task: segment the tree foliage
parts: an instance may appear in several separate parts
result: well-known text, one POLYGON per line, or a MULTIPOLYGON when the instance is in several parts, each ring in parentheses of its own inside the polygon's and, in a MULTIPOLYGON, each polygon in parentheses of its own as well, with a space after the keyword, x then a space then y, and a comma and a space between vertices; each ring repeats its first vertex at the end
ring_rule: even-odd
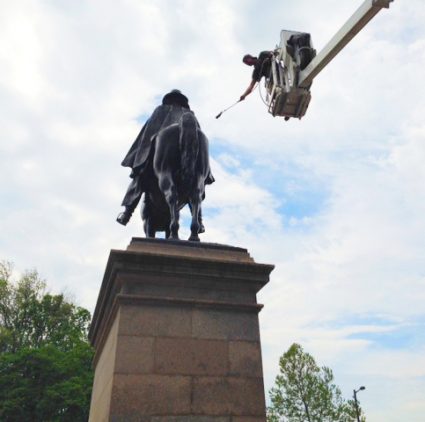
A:
POLYGON ((75 345, 87 340, 88 327, 90 320, 90 313, 85 309, 77 306, 67 301, 62 294, 58 295, 52 295, 45 292, 45 283, 35 270, 25 272, 16 284, 11 281, 11 265, 6 263, 0 263, 0 352, 14 352, 26 347, 40 347, 47 344, 53 345, 62 350, 72 349, 75 345))
POLYGON ((87 340, 90 314, 86 309, 77 306, 69 301, 62 295, 52 295, 45 291, 45 282, 41 280, 36 271, 28 271, 16 282, 12 282, 12 268, 10 264, 0 262, 0 421, 87 421, 93 377, 91 365, 93 351, 87 340))
MULTIPOLYGON (((268 411, 268 422, 357 422, 354 401, 343 399, 339 388, 333 383, 334 377, 331 369, 326 367, 319 368, 311 355, 305 352, 301 346, 294 343, 280 359, 280 373, 276 378, 275 385, 270 392, 271 405, 268 411)), ((363 414, 360 420, 365 421, 363 414)))

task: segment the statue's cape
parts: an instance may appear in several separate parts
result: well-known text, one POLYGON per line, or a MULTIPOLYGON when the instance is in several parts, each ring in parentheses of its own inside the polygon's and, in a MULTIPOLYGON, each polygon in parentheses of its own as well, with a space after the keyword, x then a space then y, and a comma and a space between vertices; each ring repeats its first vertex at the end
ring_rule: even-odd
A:
MULTIPOLYGON (((121 164, 123 167, 129 167, 133 170, 131 175, 135 176, 139 174, 142 169, 146 166, 149 156, 152 144, 152 140, 160 130, 174 123, 179 123, 181 116, 185 113, 194 113, 185 107, 173 105, 159 105, 154 111, 151 116, 144 125, 121 164)), ((214 182, 214 178, 210 172, 205 183, 210 184, 214 182)), ((198 127, 200 126, 195 117, 198 127)))

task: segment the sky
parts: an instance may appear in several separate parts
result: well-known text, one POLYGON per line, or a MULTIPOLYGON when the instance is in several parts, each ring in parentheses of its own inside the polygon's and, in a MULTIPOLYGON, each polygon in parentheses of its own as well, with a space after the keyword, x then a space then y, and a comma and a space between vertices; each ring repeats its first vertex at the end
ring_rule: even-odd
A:
MULTIPOLYGON (((216 120, 216 114, 236 101, 249 84, 252 70, 241 62, 242 55, 275 48, 281 28, 309 32, 318 52, 359 6, 363 0, 271 0, 266 3, 256 0, 85 0, 0 0, 0 199, 0 259, 14 262, 16 273, 35 267, 53 292, 65 292, 79 304, 93 311, 110 249, 125 249, 132 236, 143 236, 142 223, 137 214, 125 228, 114 222, 129 181, 129 172, 119 164, 149 115, 165 93, 176 87, 186 94, 210 143, 211 165, 216 182, 208 187, 203 207, 206 230, 201 241, 246 247, 257 262, 275 264, 270 283, 259 293, 259 302, 264 304, 260 319, 266 392, 272 387, 278 368, 278 358, 296 341, 322 365, 331 367, 345 398, 351 397, 353 388, 367 387, 358 395, 368 420, 376 422, 422 422, 425 411, 425 132, 425 88, 420 76, 425 66, 425 7, 423 0, 395 0, 389 10, 382 10, 313 82, 311 103, 304 119, 286 121, 269 115, 258 90, 216 120)), ((189 237, 187 210, 182 217, 182 237, 189 237)))

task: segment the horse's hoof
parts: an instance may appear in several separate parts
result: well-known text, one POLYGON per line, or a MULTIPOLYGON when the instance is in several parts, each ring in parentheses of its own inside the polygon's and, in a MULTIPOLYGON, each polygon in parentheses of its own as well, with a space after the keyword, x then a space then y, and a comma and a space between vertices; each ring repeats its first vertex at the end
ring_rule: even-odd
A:
POLYGON ((194 241, 199 242, 200 240, 199 236, 197 235, 191 235, 188 240, 190 241, 194 241))

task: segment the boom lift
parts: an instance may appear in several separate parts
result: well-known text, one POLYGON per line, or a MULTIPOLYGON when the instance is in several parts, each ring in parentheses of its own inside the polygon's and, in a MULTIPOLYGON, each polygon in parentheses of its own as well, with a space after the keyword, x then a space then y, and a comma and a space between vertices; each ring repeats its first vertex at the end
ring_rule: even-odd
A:
POLYGON ((267 91, 266 101, 268 106, 268 111, 274 116, 284 116, 287 121, 291 117, 302 118, 305 114, 311 99, 310 90, 313 80, 326 66, 367 24, 381 9, 390 7, 391 0, 366 0, 317 55, 312 45, 310 35, 305 33, 282 30, 279 45, 274 52, 272 59, 271 72, 265 83, 267 91))

